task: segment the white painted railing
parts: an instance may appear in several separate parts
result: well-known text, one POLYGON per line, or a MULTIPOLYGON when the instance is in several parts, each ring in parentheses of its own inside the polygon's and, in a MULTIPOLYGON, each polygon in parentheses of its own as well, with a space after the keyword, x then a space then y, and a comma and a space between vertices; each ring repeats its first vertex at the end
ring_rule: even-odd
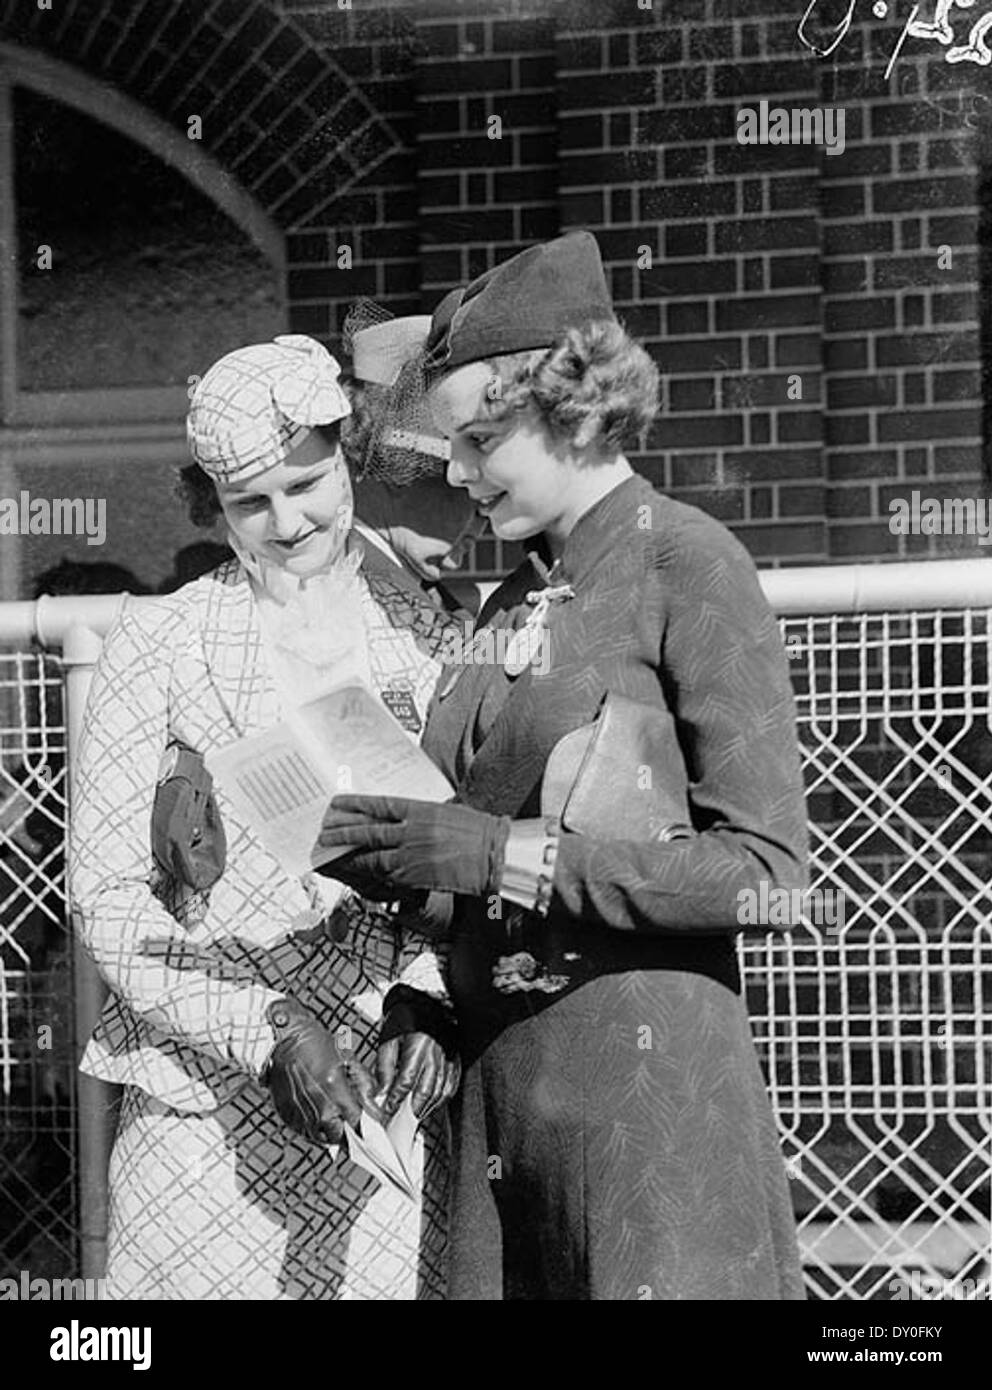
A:
MULTIPOLYGON (((780 619, 793 670, 809 797, 813 871, 806 925, 789 933, 747 934, 740 950, 752 1023, 782 1134, 784 1160, 793 1183, 810 1295, 828 1300, 903 1296, 937 1286, 912 1283, 914 1274, 943 1282, 943 1297, 989 1298, 989 1191, 992 1178, 992 1040, 989 1028, 992 962, 992 562, 979 560, 764 571, 761 582, 780 619), (817 909, 829 901, 831 921, 817 909)), ((63 932, 66 920, 61 842, 75 737, 100 641, 123 601, 116 595, 0 605, 0 949, 0 1098, 9 1132, 36 1141, 39 1113, 72 1082, 74 1059, 99 1004, 99 990, 85 958, 74 961, 75 1047, 68 1026, 51 1054, 37 1051, 34 1029, 67 1014, 67 973, 29 949, 41 926, 63 932), (54 846, 33 846, 31 813, 59 829, 54 846)), ((0 1266, 23 1267, 25 1239, 54 1239, 92 1278, 101 1272, 108 1128, 104 1091, 84 1078, 73 1094, 81 1206, 22 1176, 0 1148, 0 1210, 20 1205, 25 1221, 0 1242, 0 1266)))

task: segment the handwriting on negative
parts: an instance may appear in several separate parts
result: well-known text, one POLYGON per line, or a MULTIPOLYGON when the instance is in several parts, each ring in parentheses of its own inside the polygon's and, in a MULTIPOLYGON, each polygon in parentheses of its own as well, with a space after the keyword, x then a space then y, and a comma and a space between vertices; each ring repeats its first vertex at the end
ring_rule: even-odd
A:
MULTIPOLYGON (((946 48, 945 61, 951 64, 972 62, 987 67, 992 61, 992 52, 984 40, 992 27, 992 9, 985 13, 972 24, 966 43, 955 45, 955 36, 951 23, 951 12, 956 9, 971 9, 976 0, 934 0, 931 19, 919 18, 921 4, 914 4, 891 55, 885 73, 887 79, 907 37, 937 42, 946 48)), ((821 57, 830 56, 844 39, 854 18, 859 2, 863 8, 868 0, 848 0, 843 14, 836 1, 810 0, 799 24, 797 32, 800 42, 811 51, 821 57), (840 14, 839 23, 830 17, 840 14)), ((893 7, 887 0, 876 0, 870 7, 875 18, 885 19, 893 7)))

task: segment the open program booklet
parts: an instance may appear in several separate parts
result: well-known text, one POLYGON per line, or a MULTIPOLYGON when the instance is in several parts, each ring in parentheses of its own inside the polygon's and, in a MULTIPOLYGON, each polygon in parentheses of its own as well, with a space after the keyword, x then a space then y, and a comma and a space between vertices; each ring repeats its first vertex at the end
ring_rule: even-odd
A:
POLYGON ((358 681, 334 688, 299 708, 280 725, 208 754, 205 760, 212 777, 288 874, 301 875, 347 851, 321 848, 316 842, 329 801, 337 794, 387 795, 441 802, 450 798, 454 790, 414 740, 368 687, 358 681))

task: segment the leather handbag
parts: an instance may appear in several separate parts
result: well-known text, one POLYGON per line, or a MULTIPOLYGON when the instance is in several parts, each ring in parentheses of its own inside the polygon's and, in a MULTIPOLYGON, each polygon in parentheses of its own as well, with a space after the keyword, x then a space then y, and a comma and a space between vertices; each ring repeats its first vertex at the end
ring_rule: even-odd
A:
POLYGON ((541 793, 541 815, 558 817, 564 829, 601 838, 662 842, 694 835, 688 799, 688 778, 671 711, 662 704, 648 704, 609 691, 594 721, 571 732, 556 743, 546 764, 541 793))
POLYGON ((212 886, 222 875, 226 858, 226 837, 213 793, 212 779, 200 754, 183 744, 176 742, 167 747, 160 770, 151 819, 151 843, 153 858, 165 873, 195 889, 204 890, 212 886))

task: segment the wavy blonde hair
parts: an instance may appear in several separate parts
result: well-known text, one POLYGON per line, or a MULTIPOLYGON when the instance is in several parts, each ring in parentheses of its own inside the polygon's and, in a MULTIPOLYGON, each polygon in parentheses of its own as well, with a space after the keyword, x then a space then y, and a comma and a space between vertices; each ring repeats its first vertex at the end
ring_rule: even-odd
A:
POLYGON ((501 356, 487 362, 500 381, 500 392, 489 408, 495 419, 533 405, 553 437, 577 448, 596 446, 607 452, 617 452, 635 443, 655 418, 658 409, 659 371, 648 353, 614 320, 597 320, 568 330, 549 348, 501 356))

